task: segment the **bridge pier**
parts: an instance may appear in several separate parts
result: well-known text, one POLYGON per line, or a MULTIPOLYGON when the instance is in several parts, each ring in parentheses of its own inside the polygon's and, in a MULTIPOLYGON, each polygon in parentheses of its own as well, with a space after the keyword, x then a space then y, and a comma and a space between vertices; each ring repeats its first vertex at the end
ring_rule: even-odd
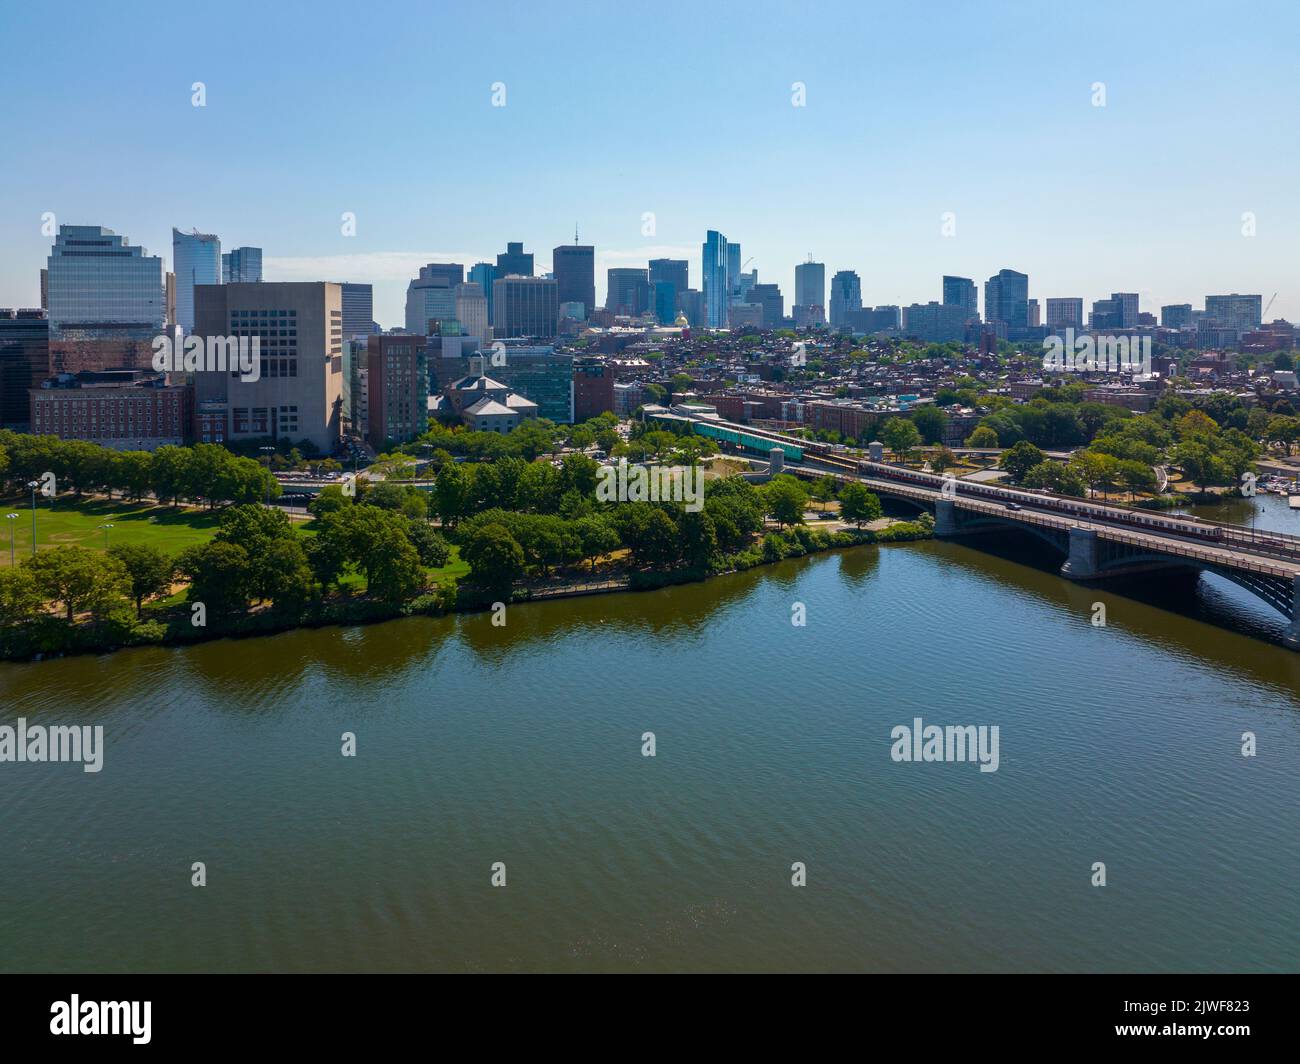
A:
POLYGON ((1293 650, 1300 650, 1300 573, 1293 577, 1293 587, 1291 617, 1290 625, 1284 634, 1284 643, 1293 650))
POLYGON ((1093 530, 1074 527, 1069 530, 1069 556, 1061 568, 1061 575, 1074 580, 1087 580, 1096 578, 1099 574, 1098 545, 1097 533, 1093 530))
POLYGON ((939 537, 956 535, 959 531, 957 521, 955 504, 951 498, 938 498, 936 504, 934 534, 939 537))

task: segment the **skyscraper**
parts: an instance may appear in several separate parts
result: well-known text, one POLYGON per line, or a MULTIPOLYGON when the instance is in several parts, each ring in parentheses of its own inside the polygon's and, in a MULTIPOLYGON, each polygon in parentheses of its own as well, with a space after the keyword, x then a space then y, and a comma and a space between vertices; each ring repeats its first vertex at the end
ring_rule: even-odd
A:
POLYGON ((1237 330, 1238 334, 1258 329, 1262 319, 1262 297, 1258 295, 1241 295, 1235 293, 1228 295, 1207 295, 1205 299, 1205 315, 1219 326, 1237 330))
POLYGON ((832 328, 839 328, 847 324, 846 313, 862 309, 861 284, 859 276, 853 271, 844 270, 838 272, 832 277, 829 310, 829 321, 832 328))
POLYGON ((455 287, 464 282, 464 268, 462 264, 453 263, 443 264, 431 263, 419 269, 419 276, 408 284, 405 317, 405 327, 408 332, 428 336, 441 322, 455 319, 455 287))
POLYGON ((969 278, 946 275, 942 277, 942 304, 948 306, 958 306, 964 308, 967 319, 978 318, 978 297, 975 283, 969 278))
POLYGON ((488 322, 492 322, 492 317, 494 282, 497 275, 496 267, 492 263, 478 262, 469 271, 467 280, 482 287, 487 303, 488 322))
POLYGON ((594 246, 574 244, 562 245, 553 249, 553 273, 557 283, 560 303, 573 302, 583 303, 585 315, 589 317, 595 306, 594 261, 594 246))
POLYGON ((492 324, 494 336, 498 338, 528 337, 549 340, 558 334, 558 283, 553 279, 526 276, 505 276, 494 281, 493 314, 492 324))
POLYGON ((222 284, 222 257, 219 238, 212 234, 202 234, 195 230, 185 234, 173 227, 173 267, 176 278, 177 322, 187 334, 193 330, 195 321, 194 289, 196 285, 222 284))
POLYGON ((474 337, 484 340, 489 337, 489 316, 486 295, 481 285, 476 282, 468 282, 455 287, 455 313, 463 335, 474 337))
POLYGON ((368 336, 376 331, 376 324, 373 319, 373 290, 371 284, 343 283, 341 287, 342 291, 342 310, 343 334, 346 341, 358 336, 368 336))
POLYGON ((1112 293, 1110 298, 1120 305, 1120 317, 1119 328, 1128 329, 1136 328, 1139 323, 1139 293, 1112 293))
POLYGON ((262 249, 254 247, 240 247, 221 255, 222 265, 222 283, 249 283, 262 281, 262 249))
POLYGON ((152 341, 162 330, 165 314, 165 288, 163 264, 159 256, 149 256, 143 247, 129 245, 126 238, 102 227, 61 225, 47 262, 51 367, 56 372, 75 372, 113 368, 147 368, 152 358, 152 341))
POLYGON ((29 390, 38 387, 49 375, 49 322, 45 311, 40 309, 0 309, 0 427, 27 431, 30 423, 29 390))
POLYGON ((1027 292, 1028 276, 1008 268, 989 278, 985 285, 985 318, 989 321, 1000 321, 1006 323, 1008 329, 1022 329, 1028 327, 1028 297, 1027 292))
POLYGON ((802 307, 825 307, 825 264, 809 260, 796 266, 795 271, 795 305, 802 307))
POLYGON ((750 291, 748 298, 749 304, 756 304, 762 307, 762 320, 764 329, 775 329, 781 326, 784 316, 784 301, 778 285, 774 284, 757 284, 750 291))
POLYGON ((530 277, 534 275, 534 254, 524 252, 522 242, 508 242, 506 253, 498 254, 496 265, 496 273, 499 278, 511 275, 530 277))
POLYGON ((1166 328, 1177 329, 1189 327, 1194 323, 1192 304, 1178 304, 1176 305, 1166 305, 1161 307, 1161 326, 1166 328))
POLYGON ((662 324, 672 324, 676 319, 676 314, 680 306, 680 294, 689 290, 689 260, 669 259, 654 259, 649 261, 649 283, 654 295, 656 313, 662 324), (670 285, 672 289, 672 303, 671 312, 667 319, 664 318, 659 286, 664 284, 670 285))
POLYGON ((709 230, 702 248, 702 281, 706 323, 709 328, 726 328, 728 321, 727 311, 731 288, 728 271, 728 243, 725 237, 717 231, 709 230))
POLYGON ((607 270, 607 292, 606 309, 615 314, 635 317, 640 315, 650 308, 650 290, 647 270, 634 268, 612 268, 607 270))
POLYGON ((399 335, 371 335, 367 341, 367 439, 375 448, 386 449, 390 444, 405 442, 426 431, 428 426, 429 376, 426 363, 426 341, 421 336, 399 335))
POLYGON ((734 303, 740 300, 740 279, 742 267, 741 252, 741 244, 734 242, 727 242, 727 279, 729 290, 729 302, 734 303))

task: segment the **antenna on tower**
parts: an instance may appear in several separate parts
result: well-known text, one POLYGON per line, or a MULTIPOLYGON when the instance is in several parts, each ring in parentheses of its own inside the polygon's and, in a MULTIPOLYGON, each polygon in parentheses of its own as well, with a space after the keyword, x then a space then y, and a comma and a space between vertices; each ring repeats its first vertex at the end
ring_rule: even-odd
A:
POLYGON ((575 246, 579 244, 578 226, 575 221, 575 246))

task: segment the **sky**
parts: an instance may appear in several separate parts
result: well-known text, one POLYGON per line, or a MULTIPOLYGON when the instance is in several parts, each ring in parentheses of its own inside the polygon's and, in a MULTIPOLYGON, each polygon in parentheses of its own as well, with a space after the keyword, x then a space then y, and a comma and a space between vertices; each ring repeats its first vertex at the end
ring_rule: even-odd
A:
POLYGON ((1293 3, 1101 2, 967 3, 774 2, 625 4, 564 2, 276 3, 50 3, 1 6, 0 306, 35 306, 50 242, 41 221, 106 226, 171 263, 171 227, 217 233, 224 247, 263 247, 265 279, 373 282, 377 321, 401 326, 406 283, 426 261, 492 262, 508 241, 523 241, 542 273, 574 232, 597 249, 597 300, 604 302, 605 269, 666 257, 689 258, 691 287, 700 287, 700 246, 709 228, 741 243, 744 259, 793 303, 794 266, 808 258, 859 273, 867 306, 940 300, 943 273, 977 281, 1007 267, 1029 274, 1031 299, 1140 291, 1143 311, 1177 302, 1202 307, 1206 293, 1279 293, 1265 317, 1300 320, 1300 65, 1296 60, 1300 7, 1293 3), (192 106, 194 82, 204 83, 206 106, 192 106), (342 234, 343 212, 355 214, 355 236, 342 234))

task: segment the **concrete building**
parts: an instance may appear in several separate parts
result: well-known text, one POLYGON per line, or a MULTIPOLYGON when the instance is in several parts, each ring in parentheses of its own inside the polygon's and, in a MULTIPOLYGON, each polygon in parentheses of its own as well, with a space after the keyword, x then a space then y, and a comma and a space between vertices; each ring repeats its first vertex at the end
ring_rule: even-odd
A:
POLYGON ((966 320, 979 319, 977 287, 972 279, 944 274, 942 278, 942 304, 949 306, 957 306, 964 309, 966 320))
POLYGON ((343 358, 342 285, 325 282, 265 282, 251 284, 201 285, 195 289, 196 312, 195 335, 206 337, 258 338, 261 347, 260 376, 256 381, 244 381, 238 372, 201 371, 193 375, 198 413, 209 438, 220 430, 225 441, 265 439, 307 440, 323 454, 332 453, 340 438, 342 423, 343 358))
POLYGON ((464 282, 464 266, 457 263, 431 263, 419 269, 419 275, 408 284, 405 313, 405 326, 407 332, 418 335, 430 335, 437 331, 442 322, 455 319, 455 288, 464 282))
POLYGON ((942 304, 932 301, 926 304, 913 304, 903 309, 903 334, 928 342, 940 343, 964 340, 968 312, 965 306, 942 304))
POLYGON ((581 303, 584 308, 584 317, 588 316, 595 307, 594 263, 594 245, 580 245, 576 243, 569 245, 562 245, 553 249, 553 272, 558 288, 558 303, 581 303))
POLYGON ((506 253, 498 254, 496 262, 496 278, 512 275, 527 277, 532 277, 535 271, 533 254, 524 252, 522 242, 508 242, 506 253))
POLYGON ((609 268, 607 272, 607 290, 606 309, 616 315, 637 317, 651 309, 650 288, 647 269, 633 268, 609 268))
POLYGON ((457 286, 454 293, 456 318, 460 325, 461 334, 477 338, 481 341, 489 339, 491 335, 488 313, 488 301, 482 286, 475 282, 468 282, 457 286))
POLYGON ((795 266, 795 294, 794 307, 825 307, 825 264, 810 260, 795 266))
POLYGON ((342 283, 343 333, 346 341, 356 337, 366 337, 378 331, 377 323, 373 319, 373 289, 371 284, 349 283, 342 283))
POLYGON ((615 410, 615 381, 613 369, 603 359, 581 358, 573 362, 573 381, 574 423, 582 423, 604 412, 615 410))
POLYGON ((1084 325, 1083 316, 1083 308, 1084 300, 1080 297, 1046 298, 1046 325, 1052 333, 1060 332, 1067 328, 1082 330, 1084 325))

